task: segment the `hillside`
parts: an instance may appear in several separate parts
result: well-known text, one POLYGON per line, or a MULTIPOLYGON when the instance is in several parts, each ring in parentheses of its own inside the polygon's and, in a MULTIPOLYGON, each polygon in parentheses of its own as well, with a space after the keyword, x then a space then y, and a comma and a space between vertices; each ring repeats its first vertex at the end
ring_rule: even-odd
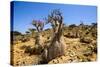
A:
MULTIPOLYGON (((34 49, 33 49, 35 46, 36 36, 37 32, 30 33, 24 34, 12 34, 13 37, 11 41, 12 42, 11 45, 11 64, 16 66, 17 65, 29 65, 46 64, 52 64, 63 63, 84 62, 96 61, 97 59, 97 24, 87 25, 81 24, 77 26, 75 24, 71 24, 73 25, 65 26, 63 28, 63 32, 62 39, 63 37, 65 44, 66 42, 66 48, 65 53, 66 51, 65 55, 58 57, 57 57, 50 61, 46 63, 45 62, 41 57, 41 54, 36 54, 34 49)), ((52 29, 47 29, 41 32, 41 40, 42 38, 41 42, 43 45, 44 46, 49 43, 52 37, 51 38, 52 34, 52 29)))

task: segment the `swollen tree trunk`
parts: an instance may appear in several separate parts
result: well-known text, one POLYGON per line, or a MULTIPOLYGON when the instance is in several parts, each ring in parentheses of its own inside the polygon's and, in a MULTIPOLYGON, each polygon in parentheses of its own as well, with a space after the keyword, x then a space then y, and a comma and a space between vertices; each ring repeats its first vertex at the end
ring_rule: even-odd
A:
POLYGON ((52 45, 48 47, 50 48, 46 49, 48 50, 47 59, 47 61, 49 61, 57 57, 61 56, 65 54, 65 50, 63 49, 65 49, 65 45, 62 43, 58 41, 54 41, 56 42, 52 43, 52 45))
POLYGON ((60 24, 57 32, 58 33, 53 32, 54 35, 51 41, 49 46, 45 49, 44 50, 44 54, 42 55, 46 55, 45 56, 44 60, 45 58, 47 62, 48 62, 53 59, 57 57, 61 56, 65 54, 65 44, 63 40, 61 39, 62 37, 62 26, 60 24))
POLYGON ((63 43, 64 41, 61 38, 62 37, 62 22, 63 22, 63 18, 60 11, 59 10, 55 10, 53 12, 51 12, 51 15, 49 15, 48 20, 52 24, 52 28, 53 28, 53 35, 50 43, 49 46, 47 46, 47 48, 45 48, 42 56, 43 56, 43 59, 45 59, 47 62, 57 57, 64 55, 65 54, 65 44, 63 43), (44 55, 44 56, 43 55, 44 55))
POLYGON ((37 54, 41 54, 41 53, 43 49, 43 45, 42 47, 43 41, 42 43, 42 38, 39 32, 37 32, 35 39, 36 39, 35 44, 35 53, 37 54))

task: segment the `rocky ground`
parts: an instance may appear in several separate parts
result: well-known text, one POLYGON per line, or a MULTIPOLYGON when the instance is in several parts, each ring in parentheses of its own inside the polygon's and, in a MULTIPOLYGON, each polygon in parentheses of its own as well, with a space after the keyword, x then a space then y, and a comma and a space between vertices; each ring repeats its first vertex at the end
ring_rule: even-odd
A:
MULTIPOLYGON (((65 55, 58 57, 52 60, 45 64, 56 64, 60 63, 58 64, 65 63, 70 63, 85 62, 96 61, 97 59, 97 44, 96 39, 91 38, 92 40, 90 43, 86 42, 82 42, 81 43, 80 38, 76 37, 77 38, 73 38, 65 36, 64 35, 64 40, 66 44, 66 51, 65 55)), ((34 37, 32 38, 28 38, 30 39, 24 42, 20 41, 20 40, 16 42, 11 45, 11 56, 12 54, 11 64, 15 66, 24 65, 33 65, 44 64, 44 63, 40 61, 44 60, 41 58, 41 55, 38 55, 32 52, 33 51, 32 48, 34 48, 35 44, 35 40, 34 37)), ((44 43, 48 42, 50 40, 50 36, 49 38, 50 33, 48 31, 47 33, 43 33, 43 39, 44 43)))

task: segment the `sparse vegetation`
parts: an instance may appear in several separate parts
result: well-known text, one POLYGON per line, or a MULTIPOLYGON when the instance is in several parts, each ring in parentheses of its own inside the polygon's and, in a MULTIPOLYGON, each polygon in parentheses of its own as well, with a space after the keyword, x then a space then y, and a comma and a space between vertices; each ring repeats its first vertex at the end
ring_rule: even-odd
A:
POLYGON ((17 31, 13 31, 10 33, 14 36, 13 37, 11 41, 14 43, 12 43, 13 47, 13 51, 10 52, 14 55, 13 59, 13 65, 22 65, 39 64, 49 64, 64 63, 79 62, 92 61, 96 61, 97 57, 97 23, 93 23, 90 25, 85 25, 82 20, 80 24, 81 25, 78 25, 72 24, 68 26, 64 25, 63 21, 63 17, 61 11, 57 9, 58 10, 53 10, 48 16, 45 23, 39 20, 34 20, 33 19, 32 24, 35 28, 31 28, 26 31, 26 34, 23 34, 17 31), (45 24, 47 24, 50 23, 52 27, 53 28, 50 28, 45 30, 43 29, 45 24))

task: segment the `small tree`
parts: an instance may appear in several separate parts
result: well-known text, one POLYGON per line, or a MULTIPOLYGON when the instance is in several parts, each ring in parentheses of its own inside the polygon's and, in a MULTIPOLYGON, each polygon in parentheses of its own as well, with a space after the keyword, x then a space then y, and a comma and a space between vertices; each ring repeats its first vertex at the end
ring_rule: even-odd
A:
MULTIPOLYGON (((33 20, 32 23, 33 26, 36 27, 36 32, 37 30, 36 35, 35 39, 36 39, 35 43, 36 47, 35 48, 35 52, 40 54, 42 50, 43 47, 42 46, 43 43, 42 42, 41 34, 39 34, 43 31, 44 23, 42 21, 38 20, 33 20)), ((31 29, 32 32, 34 29, 31 29)))
POLYGON ((28 34, 31 32, 27 31, 24 33, 28 34))
POLYGON ((16 35, 14 36, 21 35, 22 35, 22 33, 17 31, 11 31, 11 35, 16 35))
POLYGON ((32 37, 33 37, 35 32, 36 32, 36 29, 32 28, 29 28, 29 32, 30 32, 32 37))
POLYGON ((92 23, 90 24, 94 27, 97 27, 97 23, 92 23))
POLYGON ((71 29, 71 30, 76 27, 78 27, 74 24, 70 24, 72 25, 69 25, 69 29, 71 29))
POLYGON ((46 18, 46 23, 51 23, 53 30, 53 35, 49 46, 46 46, 48 47, 44 49, 43 55, 43 59, 47 59, 44 61, 48 61, 47 62, 59 56, 64 55, 65 51, 64 53, 65 45, 64 43, 63 45, 61 38, 62 34, 63 20, 62 14, 59 9, 55 9, 57 10, 54 10, 49 14, 47 20, 46 18))
POLYGON ((73 28, 77 26, 75 24, 71 24, 71 25, 68 26, 72 28, 73 28))
POLYGON ((30 28, 29 29, 30 34, 31 33, 33 33, 37 30, 33 28, 34 29, 30 28))

